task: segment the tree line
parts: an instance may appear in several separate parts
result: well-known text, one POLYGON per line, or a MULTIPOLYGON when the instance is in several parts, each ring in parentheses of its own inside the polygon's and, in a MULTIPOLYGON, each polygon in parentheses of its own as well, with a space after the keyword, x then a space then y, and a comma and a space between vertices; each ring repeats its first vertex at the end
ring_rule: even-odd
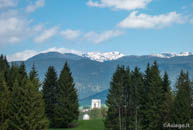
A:
POLYGON ((50 66, 45 76, 45 80, 42 84, 38 78, 38 74, 36 70, 34 64, 29 74, 27 74, 24 63, 17 65, 15 64, 9 65, 5 56, 1 55, 0 58, 0 130, 48 130, 49 127, 58 128, 66 128, 71 127, 75 124, 78 119, 79 112, 78 108, 79 108, 77 91, 74 86, 74 82, 69 68, 66 62, 58 78, 57 74, 53 66, 50 66))
MULTIPOLYGON (((114 74, 110 83, 110 87, 106 102, 108 110, 104 120, 105 128, 109 130, 162 130, 175 129, 192 130, 193 120, 193 104, 192 106, 193 98, 192 99, 193 91, 193 82, 190 80, 188 72, 181 71, 175 84, 175 88, 171 89, 168 75, 166 71, 163 76, 161 76, 157 62, 154 62, 153 65, 148 64, 144 73, 143 74, 137 66, 133 71, 128 67, 118 66, 114 74)), ((77 91, 69 67, 67 63, 65 63, 59 77, 57 74, 54 67, 50 66, 45 76, 45 80, 42 84, 38 78, 38 73, 33 64, 31 71, 27 74, 24 63, 18 65, 14 64, 10 65, 7 61, 5 56, 1 55, 0 58, 0 130, 46 130, 50 127, 55 128, 66 128, 73 127, 78 119, 79 113, 78 106, 79 108, 77 91)))
POLYGON ((109 130, 170 130, 168 129, 175 130, 181 129, 184 130, 192 130, 193 116, 193 108, 192 104, 193 102, 192 97, 193 93, 193 89, 192 81, 190 80, 188 72, 181 71, 174 87, 171 91, 170 82, 166 71, 162 77, 161 75, 158 66, 157 62, 154 62, 153 65, 148 64, 146 69, 144 73, 140 72, 140 70, 137 66, 132 72, 129 67, 118 66, 112 78, 110 85, 110 89, 107 97, 106 104, 108 107, 108 111, 105 120, 105 128, 109 130))

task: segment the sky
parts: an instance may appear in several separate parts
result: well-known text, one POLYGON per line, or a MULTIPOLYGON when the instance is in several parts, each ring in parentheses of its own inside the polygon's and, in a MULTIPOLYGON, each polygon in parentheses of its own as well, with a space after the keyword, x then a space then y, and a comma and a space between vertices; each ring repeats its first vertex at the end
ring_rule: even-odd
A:
POLYGON ((9 61, 18 60, 24 60, 39 53, 53 51, 57 51, 63 53, 73 53, 78 54, 90 52, 105 52, 118 51, 126 55, 141 55, 154 54, 166 52, 174 52, 178 53, 183 52, 192 52, 193 46, 193 0, 0 0, 0 54, 7 55, 9 61))

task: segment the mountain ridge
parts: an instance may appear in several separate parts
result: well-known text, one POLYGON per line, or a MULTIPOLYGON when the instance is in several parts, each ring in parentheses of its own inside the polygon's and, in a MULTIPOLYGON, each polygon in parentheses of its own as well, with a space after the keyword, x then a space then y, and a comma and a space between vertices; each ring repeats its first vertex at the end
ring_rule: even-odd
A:
MULTIPOLYGON (((121 57, 115 60, 110 60, 101 62, 77 55, 71 54, 49 53, 47 54, 40 54, 33 57, 23 62, 25 63, 28 74, 33 64, 34 64, 39 74, 39 79, 43 82, 46 73, 49 66, 54 66, 56 70, 58 75, 59 75, 62 68, 65 62, 68 62, 70 68, 74 79, 75 85, 78 91, 79 97, 82 103, 88 102, 89 98, 86 97, 92 97, 92 96, 109 89, 110 83, 112 76, 115 71, 118 64, 121 65, 129 66, 132 71, 137 65, 141 69, 141 73, 145 71, 147 63, 153 64, 154 60, 158 62, 161 74, 163 74, 165 70, 168 72, 171 82, 171 86, 174 86, 177 77, 181 69, 189 71, 190 75, 193 75, 193 55, 183 56, 177 56, 169 58, 164 58, 147 55, 141 56, 133 56, 135 55, 125 56, 121 57)), ((104 95, 103 93, 101 99, 105 99, 104 95)))
POLYGON ((103 62, 107 61, 116 60, 123 57, 150 57, 167 58, 171 58, 181 56, 188 56, 193 55, 193 53, 192 52, 188 52, 172 53, 162 53, 158 54, 142 55, 125 55, 117 51, 109 52, 103 52, 105 53, 97 52, 90 52, 83 54, 80 55, 71 53, 62 53, 55 51, 56 52, 52 52, 40 53, 26 60, 30 60, 35 58, 33 57, 39 57, 37 56, 45 55, 49 58, 50 58, 50 54, 52 54, 51 56, 54 58, 66 58, 69 54, 70 59, 72 59, 72 56, 76 57, 76 59, 87 58, 91 59, 89 60, 94 60, 99 62, 103 62))

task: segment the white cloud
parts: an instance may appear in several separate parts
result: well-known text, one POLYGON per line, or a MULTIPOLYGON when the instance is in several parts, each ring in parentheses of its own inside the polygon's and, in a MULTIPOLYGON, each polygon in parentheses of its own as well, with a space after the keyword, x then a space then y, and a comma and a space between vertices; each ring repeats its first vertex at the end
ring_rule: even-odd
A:
POLYGON ((67 53, 71 53, 79 55, 82 55, 83 53, 79 51, 71 49, 64 48, 60 48, 52 47, 54 48, 50 48, 46 50, 38 51, 31 50, 27 50, 20 52, 15 53, 11 55, 8 55, 7 58, 9 62, 12 61, 24 61, 38 54, 43 53, 52 52, 67 53))
POLYGON ((117 30, 108 30, 101 33, 91 32, 89 32, 84 35, 84 39, 88 40, 88 41, 96 43, 100 43, 110 39, 111 38, 119 36, 123 34, 124 32, 117 30))
POLYGON ((106 7, 116 9, 129 10, 133 10, 137 9, 144 8, 148 5, 147 4, 151 2, 153 0, 102 0, 98 1, 100 0, 92 1, 94 0, 89 0, 87 3, 88 6, 99 7, 103 8, 106 7))
POLYGON ((0 16, 0 44, 12 43, 16 43, 27 37, 26 35, 29 34, 29 33, 31 29, 29 26, 31 22, 31 21, 25 18, 18 13, 18 11, 14 10, 9 11, 1 13, 0 16), (25 37, 24 35, 25 33, 25 37))
POLYGON ((34 41, 38 43, 42 43, 46 41, 54 36, 58 33, 58 29, 60 28, 56 27, 52 27, 54 28, 49 28, 51 29, 46 30, 41 34, 34 39, 34 41))
POLYGON ((168 26, 170 26, 172 24, 177 23, 181 24, 184 23, 184 18, 180 15, 182 14, 178 14, 175 12, 171 12, 167 14, 163 14, 155 16, 153 16, 145 14, 141 14, 137 15, 137 13, 139 12, 135 11, 133 12, 125 19, 118 24, 119 27, 126 28, 142 28, 147 29, 158 28, 162 28, 168 26))
POLYGON ((6 11, 3 11, 0 15, 0 44, 9 44, 18 43, 24 40, 29 39, 35 36, 44 30, 44 28, 43 24, 36 24, 34 25, 32 20, 30 19, 28 19, 19 12, 20 11, 14 10, 10 10, 6 11))
POLYGON ((68 29, 60 32, 61 36, 65 37, 64 38, 69 40, 73 40, 79 37, 81 32, 78 30, 74 30, 68 29))
POLYGON ((80 51, 75 50, 71 49, 64 48, 60 48, 52 47, 54 48, 50 48, 46 50, 40 52, 42 53, 53 52, 66 53, 70 53, 80 55, 84 54, 80 51))
POLYGON ((27 5, 26 12, 30 13, 35 11, 35 10, 39 8, 44 7, 45 3, 45 0, 37 0, 34 4, 30 4, 28 7, 27 5))
POLYGON ((29 50, 25 50, 25 51, 14 53, 16 54, 8 55, 7 58, 9 62, 12 61, 24 61, 31 57, 32 57, 38 54, 38 52, 37 51, 29 50))
POLYGON ((15 7, 17 5, 18 1, 19 0, 0 0, 0 8, 2 8, 15 7))

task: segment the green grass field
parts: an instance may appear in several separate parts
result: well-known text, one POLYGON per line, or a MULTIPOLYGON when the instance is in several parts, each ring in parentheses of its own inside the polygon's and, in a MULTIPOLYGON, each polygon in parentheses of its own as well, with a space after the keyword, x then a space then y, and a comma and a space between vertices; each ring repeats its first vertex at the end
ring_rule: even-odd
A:
POLYGON ((79 120, 79 124, 76 128, 66 129, 48 129, 51 130, 104 130, 104 124, 102 120, 91 120, 85 121, 81 120, 80 122, 79 120))

